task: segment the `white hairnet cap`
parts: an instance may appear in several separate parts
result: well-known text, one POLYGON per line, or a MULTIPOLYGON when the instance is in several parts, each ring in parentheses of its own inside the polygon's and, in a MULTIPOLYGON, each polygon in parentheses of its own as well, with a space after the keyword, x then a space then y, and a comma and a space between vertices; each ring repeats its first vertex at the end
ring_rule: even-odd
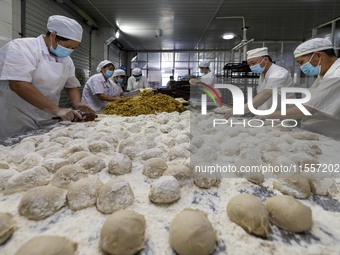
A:
POLYGON ((247 53, 247 60, 252 58, 265 56, 268 55, 268 48, 266 47, 261 47, 263 48, 258 48, 251 50, 250 49, 247 53))
POLYGON ((332 43, 327 39, 321 38, 316 38, 309 40, 301 44, 296 48, 294 52, 294 56, 295 58, 301 56, 318 51, 320 51, 328 49, 332 49, 333 47, 332 43))
POLYGON ((199 63, 199 67, 209 67, 210 66, 210 62, 208 61, 202 61, 200 62, 199 63))
POLYGON ((114 72, 113 77, 120 76, 125 76, 126 75, 124 70, 120 69, 116 69, 114 72))
POLYGON ((83 30, 80 24, 76 21, 67 17, 58 15, 53 15, 48 18, 47 29, 51 32, 56 32, 58 36, 73 40, 80 42, 81 42, 83 30))
POLYGON ((97 72, 100 72, 103 67, 109 64, 112 64, 114 66, 112 62, 108 60, 103 60, 105 61, 101 61, 98 65, 96 69, 97 72))
POLYGON ((132 75, 134 76, 138 76, 142 74, 142 70, 139 68, 134 68, 132 71, 132 75))

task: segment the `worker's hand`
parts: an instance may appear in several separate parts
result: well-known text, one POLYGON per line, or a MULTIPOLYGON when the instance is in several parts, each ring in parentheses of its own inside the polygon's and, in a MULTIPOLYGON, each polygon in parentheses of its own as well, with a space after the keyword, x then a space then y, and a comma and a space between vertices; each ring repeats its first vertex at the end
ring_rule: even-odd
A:
POLYGON ((83 118, 81 114, 76 110, 75 110, 68 108, 60 108, 56 113, 57 116, 62 118, 62 120, 66 121, 77 122, 82 121, 83 118))
POLYGON ((95 111, 89 106, 85 104, 80 103, 76 105, 75 104, 74 108, 79 111, 81 112, 90 113, 95 113, 95 111))
POLYGON ((192 85, 196 85, 199 81, 200 80, 196 79, 193 78, 189 80, 189 83, 192 85))
POLYGON ((228 119, 233 116, 233 109, 232 108, 228 110, 227 110, 224 115, 225 118, 228 119))

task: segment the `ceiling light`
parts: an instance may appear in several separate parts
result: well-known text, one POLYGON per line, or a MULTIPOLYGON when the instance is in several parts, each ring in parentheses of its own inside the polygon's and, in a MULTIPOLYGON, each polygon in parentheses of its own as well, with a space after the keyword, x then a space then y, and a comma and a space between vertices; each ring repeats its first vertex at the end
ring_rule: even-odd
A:
POLYGON ((118 39, 120 35, 120 31, 118 29, 115 34, 115 37, 118 39))
POLYGON ((228 40, 232 39, 236 36, 235 35, 234 33, 224 33, 222 37, 224 38, 222 39, 228 40))

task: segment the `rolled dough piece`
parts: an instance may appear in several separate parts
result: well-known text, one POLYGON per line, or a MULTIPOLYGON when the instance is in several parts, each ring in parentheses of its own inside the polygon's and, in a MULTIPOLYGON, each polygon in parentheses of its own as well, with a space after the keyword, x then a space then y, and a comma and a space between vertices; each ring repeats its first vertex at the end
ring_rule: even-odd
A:
POLYGON ((171 176, 162 176, 151 184, 149 196, 150 201, 154 203, 171 203, 179 199, 180 197, 180 187, 179 183, 175 177, 171 176))
POLYGON ((46 168, 39 166, 37 166, 30 169, 14 175, 10 178, 9 178, 5 184, 5 188, 4 193, 7 194, 11 194, 16 192, 25 191, 29 190, 29 189, 34 187, 46 185, 49 183, 52 176, 46 169, 46 168))
POLYGON ((94 153, 99 152, 109 150, 111 146, 108 142, 104 141, 97 141, 89 143, 88 147, 91 153, 92 152, 94 153))
POLYGON ((108 172, 112 174, 119 175, 121 175, 129 173, 132 171, 132 162, 130 158, 126 155, 122 154, 118 153, 120 154, 116 154, 113 158, 112 157, 108 164, 108 172))
POLYGON ((169 234, 169 238, 170 246, 180 255, 208 255, 212 253, 216 246, 217 236, 215 231, 211 223, 204 212, 197 210, 187 208, 182 211, 178 214, 174 218, 170 225, 169 234))
POLYGON ((71 183, 79 180, 88 177, 88 171, 79 165, 73 164, 75 165, 67 165, 60 168, 55 174, 52 179, 50 183, 55 186, 57 187, 64 188, 68 188, 71 183))
POLYGON ((102 182, 94 178, 86 178, 88 179, 83 179, 71 184, 67 194, 67 199, 70 209, 74 211, 83 209, 92 206, 96 204, 96 200, 98 196, 99 190, 102 184, 102 182))
POLYGON ((19 173, 16 170, 12 169, 4 169, 6 170, 1 170, 0 173, 0 191, 1 191, 5 188, 5 184, 6 184, 8 179, 9 179, 13 176, 19 173))
POLYGON ((144 216, 133 211, 127 210, 120 210, 108 216, 103 225, 100 235, 100 245, 103 250, 107 253, 113 255, 133 255, 144 248, 144 236, 146 224, 144 216))
POLYGON ((62 158, 48 158, 50 159, 46 159, 43 163, 42 166, 46 168, 49 172, 54 173, 59 169, 64 166, 68 164, 68 161, 62 158))
POLYGON ((265 206, 261 202, 258 198, 249 194, 244 193, 239 195, 235 196, 229 200, 227 207, 227 213, 230 220, 240 226, 246 231, 251 234, 258 236, 264 237, 264 238, 268 237, 269 223, 269 217, 268 212, 265 206))
POLYGON ((15 254, 16 255, 75 255, 77 248, 77 243, 73 242, 68 239, 64 237, 56 236, 36 236, 23 244, 15 254))
POLYGON ((99 190, 97 201, 97 208, 101 213, 109 214, 118 210, 124 209, 133 203, 134 195, 129 183, 122 179, 116 178, 101 186, 99 190))
POLYGON ((7 241, 11 236, 13 234, 16 227, 16 222, 11 214, 7 213, 2 213, 1 211, 0 216, 0 245, 7 241))
POLYGON ((168 167, 166 161, 160 158, 150 158, 152 159, 147 160, 143 168, 143 174, 150 178, 154 179, 158 178, 163 175, 163 174, 168 167))
POLYGON ((311 191, 310 180, 309 178, 300 174, 294 174, 294 175, 288 178, 278 178, 273 181, 273 187, 281 192, 282 194, 287 195, 294 196, 292 197, 303 199, 308 197, 311 195, 311 191))
POLYGON ((78 161, 76 164, 79 165, 85 169, 89 171, 89 173, 94 174, 98 173, 99 172, 106 167, 106 162, 101 158, 98 156, 92 155, 87 157, 86 157, 78 161))
POLYGON ((89 152, 85 151, 79 151, 77 152, 76 152, 67 158, 67 160, 70 164, 75 163, 84 158, 88 156, 93 155, 89 152))
POLYGON ((264 203, 269 213, 270 219, 271 222, 281 228, 289 232, 298 233, 307 231, 311 228, 313 224, 312 217, 312 212, 310 208, 299 201, 290 196, 284 195, 280 195, 267 199, 264 203))
POLYGON ((29 219, 34 220, 40 220, 48 217, 52 215, 62 208, 66 203, 66 191, 62 189, 50 185, 48 186, 44 186, 33 188, 26 192, 22 198, 20 202, 18 207, 20 215, 24 216, 29 219))
POLYGON ((166 171, 164 171, 163 176, 170 176, 170 175, 175 177, 179 183, 181 187, 182 187, 188 184, 192 184, 193 182, 192 177, 193 175, 191 170, 188 166, 177 164, 179 165, 169 165, 166 171))
POLYGON ((0 161, 0 169, 9 169, 10 167, 9 163, 8 163, 4 161, 0 161))

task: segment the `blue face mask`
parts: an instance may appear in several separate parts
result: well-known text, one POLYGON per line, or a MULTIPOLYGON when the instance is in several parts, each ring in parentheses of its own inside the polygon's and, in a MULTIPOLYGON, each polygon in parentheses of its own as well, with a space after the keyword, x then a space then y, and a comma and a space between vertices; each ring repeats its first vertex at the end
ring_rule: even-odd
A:
POLYGON ((118 78, 117 81, 118 84, 122 84, 124 80, 122 78, 118 78))
POLYGON ((114 71, 106 70, 104 74, 105 77, 108 78, 112 77, 113 73, 113 72, 114 71))
POLYGON ((55 55, 61 58, 63 58, 69 56, 70 56, 73 51, 73 49, 71 49, 64 47, 59 44, 58 45, 56 49, 54 49, 51 44, 50 48, 50 52, 51 52, 55 55))
POLYGON ((263 72, 265 68, 265 66, 263 67, 262 68, 260 64, 263 62, 264 59, 261 59, 263 60, 259 63, 255 65, 251 66, 250 67, 251 71, 254 73, 259 74, 263 72))
POLYGON ((316 67, 311 64, 310 62, 314 55, 314 52, 309 61, 304 64, 300 66, 301 71, 305 74, 309 76, 314 76, 319 75, 321 68, 320 64, 321 58, 319 61, 318 65, 316 67))

